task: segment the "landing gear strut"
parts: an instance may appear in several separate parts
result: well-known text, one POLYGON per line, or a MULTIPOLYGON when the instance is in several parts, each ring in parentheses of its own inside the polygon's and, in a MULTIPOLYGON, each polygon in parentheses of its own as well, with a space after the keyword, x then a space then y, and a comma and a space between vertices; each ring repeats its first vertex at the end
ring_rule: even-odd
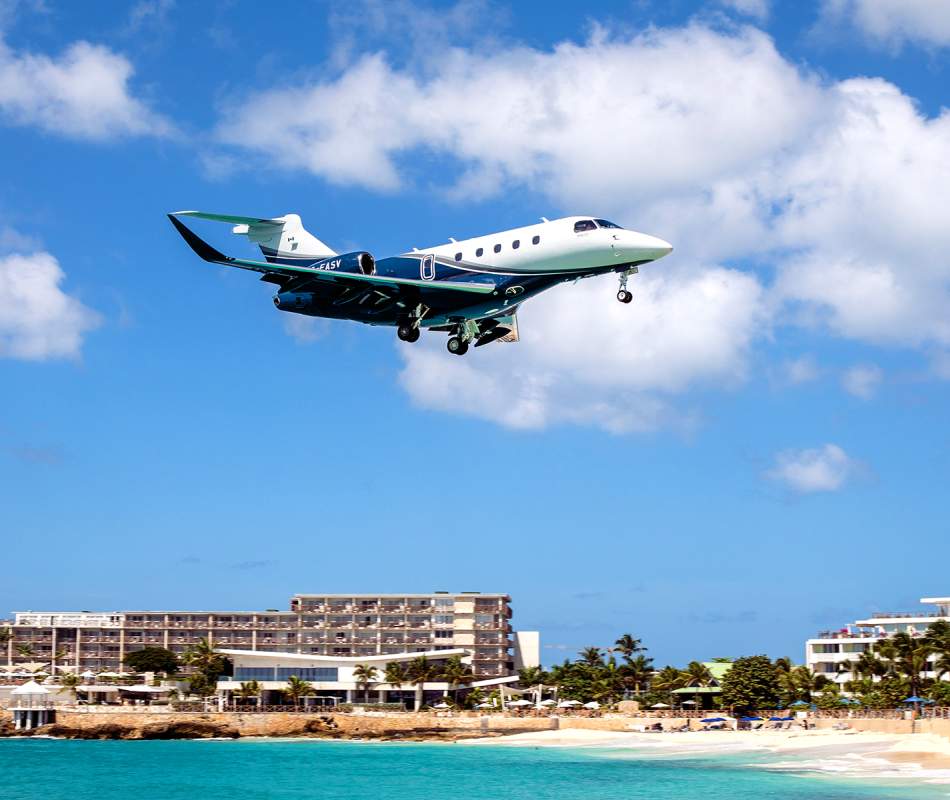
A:
POLYGON ((420 337, 420 323, 429 310, 426 306, 420 304, 415 307, 410 315, 402 318, 397 327, 397 336, 400 340, 411 343, 418 341, 420 337))
POLYGON ((453 334, 448 340, 447 344, 447 348, 450 353, 457 355, 463 355, 469 350, 469 345, 481 332, 478 322, 471 320, 466 320, 456 324, 453 334))
POLYGON ((631 302, 633 298, 632 293, 626 289, 628 278, 630 273, 627 271, 623 271, 620 276, 620 288, 617 294, 617 300, 622 303, 627 304, 631 302))

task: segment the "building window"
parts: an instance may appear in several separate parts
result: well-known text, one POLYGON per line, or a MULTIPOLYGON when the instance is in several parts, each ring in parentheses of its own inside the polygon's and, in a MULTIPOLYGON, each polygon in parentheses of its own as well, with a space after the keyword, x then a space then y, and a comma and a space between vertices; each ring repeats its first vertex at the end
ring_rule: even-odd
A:
POLYGON ((338 681, 338 668, 315 667, 291 668, 277 667, 277 680, 287 680, 294 675, 302 680, 333 681, 338 681))
POLYGON ((513 249, 518 249, 520 246, 520 240, 514 240, 512 244, 513 249))
POLYGON ((532 239, 532 244, 537 246, 540 242, 540 237, 539 235, 535 235, 532 239))
POLYGON ((449 614, 435 614, 434 617, 434 623, 438 625, 451 625, 453 622, 453 615, 449 614))
POLYGON ((493 249, 495 253, 499 253, 501 250, 501 244, 496 244, 493 249))
POLYGON ((435 605, 439 607, 453 607, 455 602, 453 598, 436 598, 435 605))
POLYGON ((482 257, 484 250, 483 248, 479 247, 476 251, 476 257, 482 257))
POLYGON ((435 639, 444 639, 453 638, 455 632, 451 630, 435 630, 435 639))
POLYGON ((458 262, 462 260, 462 254, 463 253, 460 252, 456 253, 454 259, 458 262))

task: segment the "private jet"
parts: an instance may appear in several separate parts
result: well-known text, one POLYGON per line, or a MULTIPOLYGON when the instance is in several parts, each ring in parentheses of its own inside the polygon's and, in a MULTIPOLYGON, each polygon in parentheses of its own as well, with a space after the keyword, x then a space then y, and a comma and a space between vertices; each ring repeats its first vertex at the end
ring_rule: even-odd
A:
POLYGON ((518 341, 517 310, 526 300, 558 284, 608 273, 619 274, 618 301, 629 304, 633 297, 626 284, 642 265, 670 254, 672 246, 661 238, 629 230, 605 219, 591 216, 571 216, 469 239, 420 249, 379 260, 365 250, 338 254, 305 230, 297 214, 271 218, 248 217, 193 211, 177 211, 167 216, 193 251, 205 261, 262 273, 261 280, 277 285, 274 306, 286 312, 395 327, 399 340, 416 343, 422 329, 448 333, 448 352, 463 356, 472 344, 477 347, 496 341, 518 341), (198 236, 180 220, 184 217, 230 223, 234 232, 260 247, 264 261, 226 256, 198 236))

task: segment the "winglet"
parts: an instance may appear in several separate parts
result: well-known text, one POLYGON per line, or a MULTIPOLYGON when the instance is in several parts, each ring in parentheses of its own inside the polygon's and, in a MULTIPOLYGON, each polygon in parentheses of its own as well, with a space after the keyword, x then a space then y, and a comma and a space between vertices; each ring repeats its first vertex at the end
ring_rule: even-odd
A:
POLYGON ((214 262, 228 262, 232 260, 203 240, 199 237, 172 214, 167 214, 168 217, 181 236, 196 254, 205 261, 214 262))

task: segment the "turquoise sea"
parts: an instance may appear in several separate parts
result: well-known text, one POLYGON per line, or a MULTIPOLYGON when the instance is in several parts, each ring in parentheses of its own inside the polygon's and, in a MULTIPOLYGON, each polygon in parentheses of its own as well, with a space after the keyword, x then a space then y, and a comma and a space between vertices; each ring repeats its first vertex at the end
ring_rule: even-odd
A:
POLYGON ((542 748, 487 745, 383 743, 269 740, 206 741, 85 741, 0 739, 0 799, 5 800, 265 800, 428 800, 435 797, 456 800, 629 800, 633 798, 700 800, 783 798, 790 800, 857 800, 861 798, 947 798, 950 787, 901 781, 846 778, 766 769, 767 757, 745 753, 673 756, 589 748, 542 748))

